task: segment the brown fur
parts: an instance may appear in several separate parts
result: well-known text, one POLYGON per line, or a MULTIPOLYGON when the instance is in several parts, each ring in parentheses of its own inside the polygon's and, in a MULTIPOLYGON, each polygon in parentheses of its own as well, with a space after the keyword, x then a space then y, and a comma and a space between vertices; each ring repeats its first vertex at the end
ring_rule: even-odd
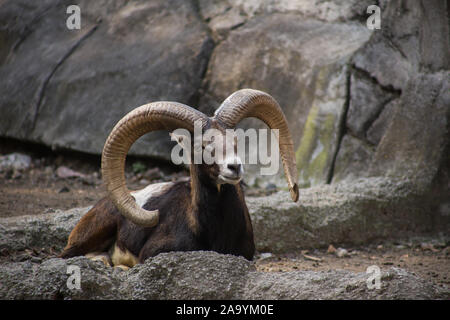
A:
POLYGON ((116 230, 116 218, 118 211, 110 200, 105 198, 100 201, 82 217, 78 223, 69 235, 68 242, 61 256, 64 258, 69 256, 73 256, 85 254, 89 252, 103 251, 107 251, 110 246, 115 240, 114 233, 116 230))
MULTIPOLYGON (((159 210, 159 223, 153 227, 141 227, 126 219, 107 198, 101 200, 83 217, 71 233, 68 242, 61 256, 65 258, 100 251, 107 251, 113 247, 113 264, 130 265, 135 262, 134 256, 141 262, 162 252, 175 251, 212 250, 221 253, 239 255, 251 260, 255 249, 251 222, 241 185, 224 184, 218 185, 218 176, 221 170, 217 164, 191 164, 190 171, 190 180, 176 182, 154 194, 150 194, 142 207, 147 210, 159 210)), ((212 120, 211 125, 221 128, 212 120)))
MULTIPOLYGON (((230 254, 241 255, 251 260, 254 253, 253 233, 250 219, 247 208, 242 200, 244 196, 240 185, 222 185, 219 191, 216 185, 210 185, 200 184, 197 191, 192 191, 190 181, 177 182, 163 194, 149 199, 143 208, 150 210, 158 208, 160 212, 160 220, 157 226, 148 228, 138 226, 128 220, 121 215, 109 199, 105 198, 99 201, 79 222, 70 234, 68 243, 60 256, 64 258, 91 253, 97 251, 107 251, 115 246, 114 250, 120 249, 124 256, 136 256, 141 263, 149 257, 154 256, 162 252, 175 251, 210 250, 230 254), (191 191, 198 192, 197 212, 192 210, 192 202, 191 191), (192 229, 192 223, 191 219, 195 219, 196 228, 192 229)), ((128 265, 120 259, 116 263, 128 265)))

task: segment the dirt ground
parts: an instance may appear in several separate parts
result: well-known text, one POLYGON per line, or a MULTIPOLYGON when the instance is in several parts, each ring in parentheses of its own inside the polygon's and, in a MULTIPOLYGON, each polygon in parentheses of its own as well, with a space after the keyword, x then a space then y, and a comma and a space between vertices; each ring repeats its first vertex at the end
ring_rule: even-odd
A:
MULTIPOLYGON (((77 207, 91 206, 105 195, 100 176, 100 157, 82 154, 52 151, 38 146, 18 144, 16 141, 0 140, 0 156, 14 152, 19 152, 31 156, 32 162, 28 169, 20 171, 8 170, 0 172, 0 218, 23 215, 33 215, 53 212, 57 209, 65 210, 77 207)), ((388 241, 373 244, 362 247, 346 248, 342 250, 337 245, 327 248, 283 254, 258 253, 255 260, 257 270, 268 272, 280 272, 296 270, 319 270, 342 269, 363 272, 371 265, 377 265, 382 270, 392 267, 400 267, 431 281, 442 287, 450 287, 450 243, 447 238, 429 237, 392 242, 388 241)), ((173 180, 188 175, 186 171, 169 167, 160 163, 151 163, 147 160, 131 158, 127 160, 126 174, 129 188, 135 190, 143 187, 149 183, 173 180)), ((46 257, 56 255, 56 252, 31 248, 26 252, 0 257, 0 262, 7 260, 20 261, 31 257, 38 261, 46 257)), ((265 190, 247 190, 247 194, 264 194, 265 190)))

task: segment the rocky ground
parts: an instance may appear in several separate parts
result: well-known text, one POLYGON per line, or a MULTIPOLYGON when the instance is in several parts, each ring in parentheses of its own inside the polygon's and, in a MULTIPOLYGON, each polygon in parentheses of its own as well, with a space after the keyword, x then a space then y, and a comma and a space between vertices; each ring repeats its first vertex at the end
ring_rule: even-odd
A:
POLYGON ((11 299, 167 299, 330 299, 450 299, 449 292, 403 269, 392 267, 380 270, 380 288, 371 288, 368 284, 368 275, 364 272, 354 272, 346 270, 313 271, 303 270, 293 272, 273 273, 257 271, 253 264, 240 257, 218 254, 214 252, 197 251, 184 253, 180 252, 163 253, 127 271, 106 267, 99 261, 95 262, 81 256, 69 259, 48 259, 40 263, 27 261, 0 264, 0 297, 11 299), (79 282, 73 278, 68 278, 67 271, 69 267, 79 267, 79 282))
MULTIPOLYGON (((77 207, 88 207, 105 195, 100 179, 98 158, 71 153, 62 153, 56 154, 50 151, 17 144, 12 141, 2 141, 0 154, 6 155, 14 152, 25 157, 17 157, 15 163, 26 163, 24 168, 6 168, 5 159, 3 155, 3 168, 0 173, 0 218, 28 215, 50 214, 58 210, 66 210, 77 207)), ((418 237, 406 239, 378 241, 364 246, 345 246, 337 244, 329 244, 328 248, 324 247, 293 251, 285 253, 258 252, 254 264, 258 272, 283 273, 290 271, 318 271, 343 270, 364 273, 369 266, 376 265, 385 270, 394 267, 401 268, 431 282, 446 291, 450 285, 450 240, 441 234, 440 236, 418 237)), ((168 181, 187 174, 184 170, 175 172, 173 168, 165 166, 156 166, 146 160, 132 158, 128 161, 127 172, 130 189, 138 189, 150 182, 168 181)), ((40 263, 58 255, 59 247, 48 247, 30 246, 15 250, 3 249, 0 253, 0 264, 31 262, 40 263)), ((269 194, 275 190, 263 190, 247 189, 249 196, 269 194)))

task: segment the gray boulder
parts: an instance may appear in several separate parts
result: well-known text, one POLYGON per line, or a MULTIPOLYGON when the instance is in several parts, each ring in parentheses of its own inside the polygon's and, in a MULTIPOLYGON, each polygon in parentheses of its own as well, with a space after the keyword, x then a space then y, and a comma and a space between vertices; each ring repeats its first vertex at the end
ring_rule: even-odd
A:
POLYGON ((438 196, 436 202, 443 201, 443 194, 448 194, 449 168, 447 155, 450 144, 448 130, 450 119, 449 81, 450 71, 450 34, 448 22, 448 3, 444 1, 414 1, 406 2, 394 0, 384 3, 382 10, 381 29, 374 31, 369 41, 353 55, 351 62, 351 78, 348 110, 346 116, 346 126, 338 140, 339 144, 332 180, 334 182, 359 176, 383 176, 398 179, 408 179, 419 188, 438 196), (360 170, 360 166, 353 163, 351 155, 356 150, 358 158, 365 153, 364 170, 360 170), (363 146, 371 146, 374 152, 361 152, 363 146))
POLYGON ((0 156, 0 172, 6 171, 25 170, 31 167, 31 157, 27 155, 19 153, 12 153, 2 156, 0 156))
POLYGON ((370 274, 339 270, 323 272, 303 271, 280 273, 271 273, 257 272, 251 263, 242 258, 210 252, 174 252, 161 254, 125 272, 105 266, 100 262, 94 262, 82 257, 78 257, 65 260, 59 259, 49 259, 40 264, 28 262, 0 264, 0 299, 7 299, 337 299, 445 299, 449 297, 449 292, 401 269, 393 268, 381 271, 381 289, 369 289, 367 285, 370 274), (79 268, 80 289, 72 285, 72 272, 69 266, 79 268))
POLYGON ((391 120, 389 127, 377 148, 369 173, 374 176, 383 175, 398 178, 396 179, 407 177, 415 182, 417 186, 425 190, 429 190, 440 169, 447 163, 448 157, 446 150, 450 144, 448 130, 450 122, 450 71, 430 74, 415 74, 408 82, 399 101, 398 106, 391 120))
POLYGON ((333 182, 344 180, 350 181, 350 180, 368 176, 368 171, 370 163, 374 156, 375 150, 374 146, 371 145, 364 141, 357 138, 350 134, 346 134, 342 139, 340 146, 340 150, 336 157, 336 161, 334 165, 333 182))
POLYGON ((300 0, 293 1, 289 0, 268 0, 264 1, 252 0, 199 0, 199 3, 203 17, 212 24, 214 25, 214 19, 219 17, 226 16, 231 10, 238 10, 243 17, 250 19, 258 15, 268 15, 276 13, 287 13, 296 14, 302 17, 313 18, 320 21, 333 22, 355 20, 359 18, 369 5, 373 3, 368 0, 300 0))
POLYGON ((66 244, 69 235, 72 230, 81 217, 87 212, 89 208, 76 208, 66 211, 57 210, 55 213, 49 213, 40 215, 26 216, 28 215, 0 219, 0 250, 4 249, 11 252, 24 250, 31 247, 48 248, 53 248, 60 251, 66 244))
MULTIPOLYGON (((68 30, 66 26, 66 7, 73 3, 69 1, 47 1, 45 5, 29 5, 29 1, 14 1, 3 1, 0 7, 0 31, 8 41, 1 46, 7 54, 0 66, 0 76, 2 83, 0 90, 0 135, 41 143, 57 148, 71 149, 96 154, 100 154, 107 136, 117 121, 132 109, 149 102, 163 100, 171 100, 189 104, 193 104, 210 56, 213 44, 206 27, 199 18, 195 6, 189 1, 113 1, 108 3, 87 1, 78 2, 81 12, 81 30, 68 30), (15 19, 20 16, 26 13, 26 19, 15 19)), ((132 154, 149 155, 168 158, 172 144, 167 133, 154 133, 140 140, 132 150, 132 154)))
POLYGON ((366 137, 368 142, 373 145, 378 145, 386 132, 389 126, 391 120, 395 112, 398 107, 399 99, 394 99, 387 103, 381 111, 381 112, 378 116, 372 123, 366 133, 366 137))
POLYGON ((362 140, 366 140, 366 132, 371 125, 379 116, 387 103, 394 99, 395 94, 384 89, 372 80, 357 72, 353 72, 350 81, 350 91, 349 104, 346 119, 346 126, 351 134, 362 140))
MULTIPOLYGON (((446 126, 442 122, 435 128, 428 118, 444 116, 442 112, 433 107, 436 103, 446 105, 445 91, 435 103, 431 94, 421 96, 419 85, 433 91, 446 90, 438 83, 447 77, 450 64, 448 2, 439 0, 401 1, 379 1, 382 13, 380 30, 370 31, 366 26, 368 0, 334 1, 323 0, 277 1, 230 0, 218 1, 133 1, 117 0, 105 2, 81 1, 82 27, 79 31, 67 29, 65 9, 71 2, 67 0, 47 0, 35 5, 23 0, 7 0, 0 4, 0 76, 3 81, 0 91, 0 136, 32 141, 58 148, 72 149, 100 155, 106 137, 115 123, 131 109, 153 100, 174 100, 194 106, 208 114, 213 112, 226 96, 243 87, 250 87, 267 91, 279 101, 288 119, 293 134, 301 186, 305 187, 365 176, 367 172, 349 161, 348 154, 370 144, 376 152, 368 154, 366 162, 371 176, 384 176, 381 158, 393 144, 404 145, 406 135, 396 140, 398 119, 405 110, 414 118, 420 119, 424 109, 427 115, 420 123, 421 132, 434 131, 433 135, 445 136, 446 126)), ((140 139, 132 149, 131 154, 169 159, 171 143, 166 132, 159 132, 140 139)), ((414 179, 401 163, 409 154, 398 151, 395 156, 388 157, 390 171, 393 175, 414 179)), ((436 173, 444 165, 421 153, 428 147, 422 138, 416 156, 424 158, 423 165, 436 173)), ((258 177, 257 167, 246 168, 251 177, 251 185, 258 184, 258 179, 284 186, 281 177, 258 177)), ((431 152, 442 159, 449 141, 440 138, 441 146, 431 152)), ((243 127, 260 125, 255 121, 242 122, 243 127)), ((403 120, 403 129, 414 124, 403 120)), ((415 138, 412 131, 408 139, 415 138)))
MULTIPOLYGON (((346 104, 348 73, 347 65, 355 51, 360 48, 370 38, 370 30, 358 23, 334 23, 302 18, 293 13, 275 13, 268 15, 256 16, 237 29, 230 31, 227 38, 218 44, 212 56, 206 77, 207 87, 200 100, 200 109, 206 113, 212 113, 229 94, 241 88, 249 87, 269 92, 280 104, 288 120, 293 137, 300 177, 299 185, 306 186, 327 182, 338 142, 346 104)), ((264 127, 255 121, 242 122, 243 127, 264 127)), ((259 166, 246 171, 256 174, 259 166)))
POLYGON ((382 239, 393 239, 404 238, 414 235, 436 232, 447 232, 450 225, 450 215, 447 207, 440 208, 433 198, 426 196, 418 190, 416 185, 411 181, 382 178, 362 178, 352 181, 345 180, 339 183, 300 190, 300 195, 298 203, 294 203, 290 200, 287 191, 282 191, 263 198, 247 198, 247 203, 251 214, 257 248, 263 252, 289 252, 303 248, 327 247, 331 243, 354 245, 360 245, 382 239))

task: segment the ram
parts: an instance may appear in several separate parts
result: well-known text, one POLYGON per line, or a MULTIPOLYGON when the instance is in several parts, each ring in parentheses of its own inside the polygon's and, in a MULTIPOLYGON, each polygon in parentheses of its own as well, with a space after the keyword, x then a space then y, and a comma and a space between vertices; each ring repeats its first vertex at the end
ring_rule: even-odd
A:
POLYGON ((255 248, 251 221, 245 200, 241 181, 243 173, 242 162, 236 151, 237 138, 226 134, 227 129, 233 129, 243 118, 254 117, 260 119, 270 128, 279 130, 279 147, 285 174, 293 201, 298 201, 297 171, 292 140, 285 116, 277 102, 267 93, 250 89, 242 89, 229 96, 211 118, 190 107, 176 102, 155 102, 136 108, 119 121, 110 134, 105 144, 102 155, 102 175, 108 194, 83 216, 70 234, 67 245, 59 257, 67 258, 82 255, 101 260, 106 264, 126 269, 162 252, 177 251, 210 250, 222 253, 242 256, 249 260, 253 258, 255 248), (146 133, 159 130, 173 131, 181 128, 194 132, 194 123, 202 123, 201 130, 215 129, 222 134, 217 138, 195 145, 182 135, 171 135, 184 149, 188 146, 197 148, 211 148, 215 150, 233 150, 231 157, 228 153, 222 162, 209 164, 190 162, 190 177, 174 182, 151 184, 139 191, 130 192, 126 185, 124 172, 126 155, 134 142, 146 133))

